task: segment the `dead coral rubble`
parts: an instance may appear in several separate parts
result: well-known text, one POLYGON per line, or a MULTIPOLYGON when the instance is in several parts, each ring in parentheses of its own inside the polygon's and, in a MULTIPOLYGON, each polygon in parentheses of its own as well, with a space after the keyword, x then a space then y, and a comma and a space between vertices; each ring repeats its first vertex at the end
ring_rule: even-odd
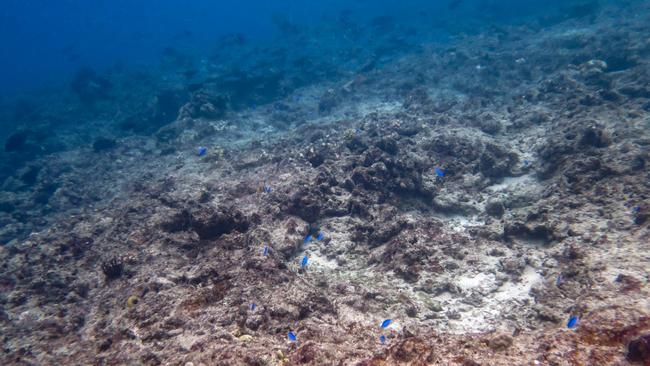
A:
MULTIPOLYGON (((390 18, 377 18, 370 30, 382 45, 364 62, 340 74, 338 59, 312 65, 305 59, 295 60, 309 75, 251 70, 233 75, 212 75, 200 83, 185 84, 203 71, 185 71, 181 85, 160 85, 141 77, 139 84, 151 87, 155 100, 128 105, 119 77, 99 91, 86 90, 97 74, 80 75, 77 93, 101 111, 101 103, 125 105, 128 114, 116 122, 119 131, 139 135, 116 136, 29 163, 8 176, 0 193, 0 246, 0 325, 3 336, 2 364, 355 365, 571 365, 648 364, 649 296, 648 269, 648 130, 647 15, 623 17, 588 9, 573 9, 585 17, 555 19, 546 27, 510 26, 456 38, 451 45, 425 45, 412 54, 407 42, 391 36, 398 28, 390 18), (575 329, 565 328, 569 316, 580 317, 575 329), (154 132, 140 125, 141 120, 157 124, 154 132), (206 156, 196 154, 198 145, 208 147, 206 156), (394 322, 384 329, 378 326, 387 317, 394 322), (298 336, 296 342, 286 340, 289 330, 298 336), (243 107, 259 101, 255 110, 243 107)), ((29 148, 36 136, 9 138, 7 154, 29 148)), ((302 44, 311 33, 283 23, 289 37, 302 44)), ((280 45, 269 62, 296 56, 280 45)), ((250 58, 244 41, 236 41, 232 53, 250 58)), ((367 50, 337 49, 336 56, 352 54, 364 55, 367 50)), ((363 37, 364 30, 345 28, 350 37, 363 37)), ((322 34, 337 34, 336 26, 326 24, 322 34)), ((167 57, 183 62, 175 50, 166 50, 167 57)))

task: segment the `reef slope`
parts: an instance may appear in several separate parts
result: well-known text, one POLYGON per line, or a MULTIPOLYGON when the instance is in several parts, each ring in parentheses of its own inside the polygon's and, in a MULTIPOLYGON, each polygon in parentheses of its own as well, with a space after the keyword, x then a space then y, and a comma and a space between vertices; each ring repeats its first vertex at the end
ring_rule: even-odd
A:
POLYGON ((297 87, 278 101, 222 114, 205 114, 207 93, 184 102, 179 118, 150 134, 117 137, 115 142, 54 153, 38 158, 43 167, 30 190, 13 189, 20 178, 9 178, 2 193, 3 238, 15 237, 24 223, 43 216, 31 234, 0 247, 2 364, 348 365, 627 365, 628 343, 650 332, 650 237, 649 233, 650 161, 650 25, 647 6, 640 5, 625 16, 621 14, 572 19, 534 30, 521 25, 457 39, 451 45, 423 44, 417 53, 407 53, 380 67, 361 67, 356 73, 297 87), (26 198, 41 193, 48 197, 28 207, 26 198), (566 329, 571 315, 580 317, 576 328, 566 329), (22 224, 11 207, 24 208, 22 224), (197 146, 207 146, 206 156, 196 156, 197 146), (378 326, 388 317, 394 321, 386 330, 378 326), (289 330, 298 335, 296 343, 286 340, 289 330), (299 265, 304 255, 310 259, 305 269, 299 265))

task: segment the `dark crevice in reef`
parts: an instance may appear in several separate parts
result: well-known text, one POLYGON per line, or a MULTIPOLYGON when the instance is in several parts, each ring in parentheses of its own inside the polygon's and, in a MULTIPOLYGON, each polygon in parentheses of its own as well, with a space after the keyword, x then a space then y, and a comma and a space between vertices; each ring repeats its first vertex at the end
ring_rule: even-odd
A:
POLYGON ((398 219, 396 220, 389 220, 366 224, 359 224, 354 227, 351 237, 352 241, 363 243, 368 245, 371 247, 375 247, 384 244, 404 230, 413 226, 403 219, 398 219))
POLYGON ((527 225, 523 223, 513 223, 505 226, 504 229, 504 238, 509 239, 514 238, 524 242, 550 244, 556 237, 553 230, 543 225, 527 225))
POLYGON ((235 231, 242 232, 246 232, 249 228, 251 224, 248 218, 243 215, 240 211, 226 208, 219 208, 200 207, 189 210, 184 210, 174 215, 170 220, 163 223, 162 228, 168 232, 173 233, 192 230, 196 232, 201 240, 210 240, 217 239, 223 235, 235 231))
POLYGON ((636 66, 639 64, 639 60, 636 59, 624 54, 622 54, 617 56, 606 58, 605 61, 607 64, 607 72, 617 72, 626 70, 636 66))

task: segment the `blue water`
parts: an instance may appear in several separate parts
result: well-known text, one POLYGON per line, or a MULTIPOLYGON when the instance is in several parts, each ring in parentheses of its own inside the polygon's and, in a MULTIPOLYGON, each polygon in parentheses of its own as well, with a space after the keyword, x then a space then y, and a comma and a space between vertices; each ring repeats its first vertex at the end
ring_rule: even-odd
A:
POLYGON ((158 62, 163 48, 172 47, 200 57, 214 52, 218 39, 226 34, 239 33, 261 44, 279 36, 277 20, 282 19, 301 27, 313 25, 325 19, 340 16, 341 12, 349 12, 350 21, 364 23, 377 16, 390 15, 400 24, 427 23, 444 34, 465 25, 468 31, 479 29, 488 24, 517 22, 526 17, 558 13, 571 2, 556 0, 547 1, 481 0, 395 1, 343 0, 313 1, 217 1, 203 0, 187 1, 165 0, 157 1, 99 0, 87 1, 77 0, 59 1, 37 0, 30 1, 4 0, 0 12, 0 94, 8 95, 49 85, 66 82, 76 70, 83 66, 101 69, 117 64, 121 66, 145 66, 158 62))

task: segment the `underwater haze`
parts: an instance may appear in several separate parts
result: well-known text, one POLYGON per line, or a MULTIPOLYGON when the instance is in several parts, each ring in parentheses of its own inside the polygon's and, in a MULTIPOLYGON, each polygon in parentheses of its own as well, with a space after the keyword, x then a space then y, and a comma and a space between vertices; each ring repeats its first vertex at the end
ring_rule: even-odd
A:
POLYGON ((458 17, 477 18, 488 17, 506 23, 525 15, 534 15, 536 11, 546 12, 551 8, 565 2, 536 0, 524 1, 505 0, 501 1, 410 1, 396 4, 392 1, 356 1, 330 0, 315 2, 292 0, 283 2, 271 1, 220 1, 198 0, 189 2, 168 0, 158 1, 95 0, 91 1, 72 0, 60 1, 33 0, 29 1, 6 0, 0 10, 0 45, 3 57, 0 61, 0 82, 2 94, 10 94, 40 87, 44 83, 64 83, 77 68, 84 66, 103 69, 116 65, 145 67, 157 61, 163 49, 173 47, 191 53, 197 57, 206 56, 215 49, 218 38, 233 33, 241 33, 251 40, 265 42, 278 34, 278 19, 302 26, 306 26, 349 11, 351 20, 366 21, 373 17, 384 15, 398 17, 397 21, 405 25, 413 22, 413 17, 424 16, 433 25, 437 22, 464 22, 458 17))
POLYGON ((165 0, 27 1, 5 0, 0 8, 0 322, 4 365, 650 365, 650 2, 642 0, 465 0, 187 1, 165 0))

